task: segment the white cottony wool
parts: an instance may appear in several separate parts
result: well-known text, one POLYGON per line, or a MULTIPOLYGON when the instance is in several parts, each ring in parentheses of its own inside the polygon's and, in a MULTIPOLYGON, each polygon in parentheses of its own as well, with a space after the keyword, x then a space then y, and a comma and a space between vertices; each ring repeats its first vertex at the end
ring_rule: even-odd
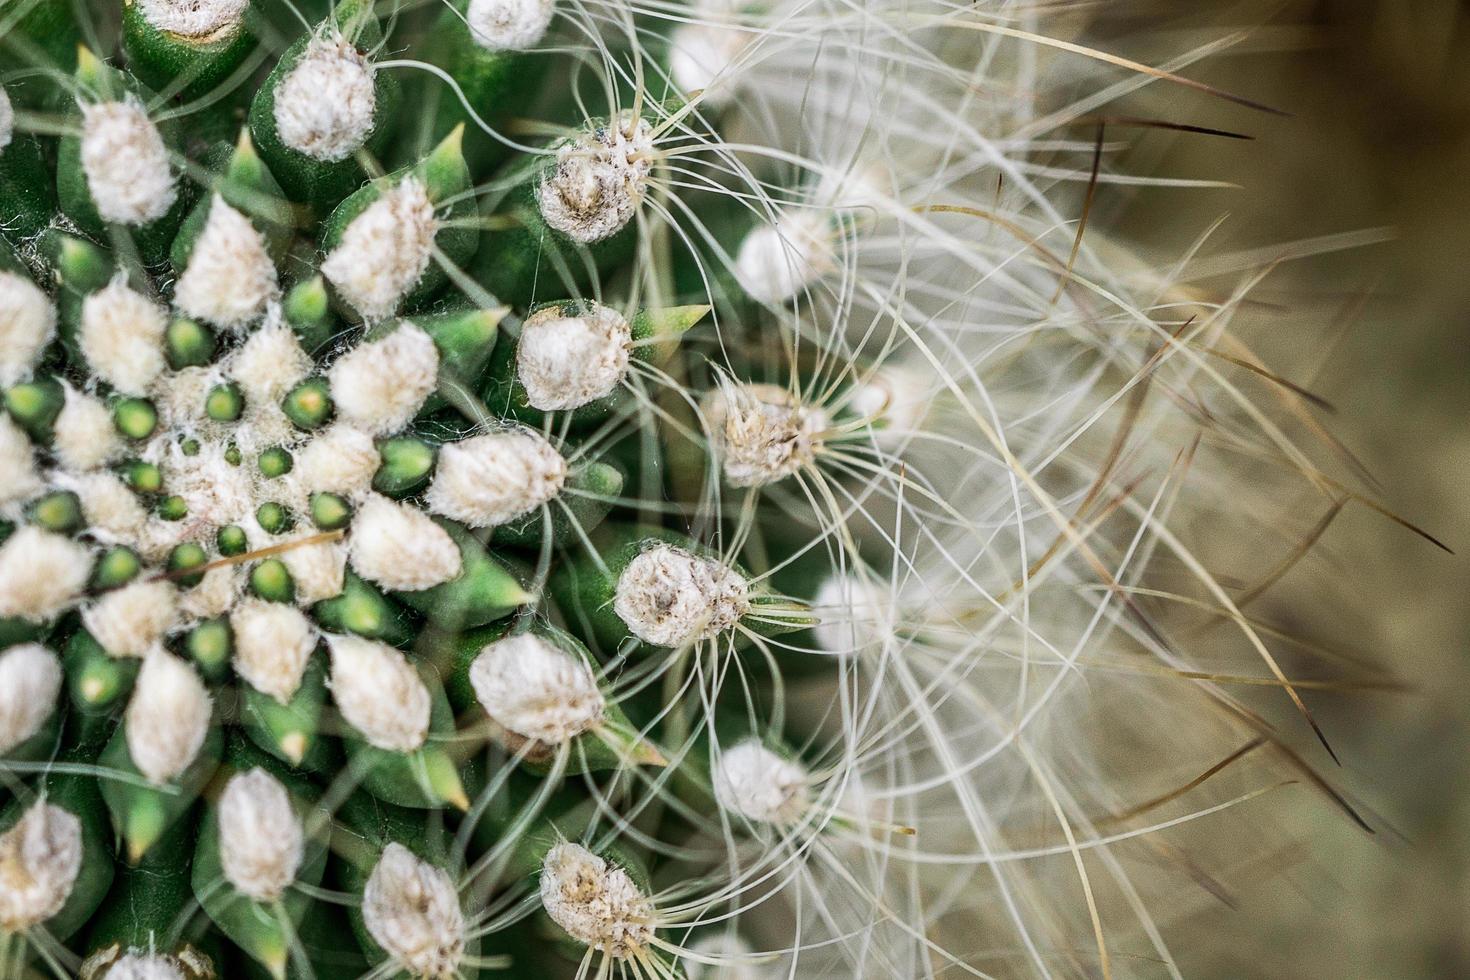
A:
POLYGON ((642 550, 621 573, 615 589, 614 610, 635 636, 656 646, 677 647, 715 635, 734 626, 750 608, 746 581, 739 573, 713 560, 696 555, 676 546, 660 543, 642 550))
POLYGON ((543 906, 550 917, 570 935, 588 946, 617 958, 625 958, 640 953, 653 938, 655 910, 651 899, 642 892, 625 869, 615 866, 578 843, 564 842, 552 847, 543 861, 539 889, 543 906))
POLYGON ((372 436, 362 430, 346 424, 335 424, 322 431, 296 454, 294 475, 307 492, 326 492, 353 497, 368 491, 381 460, 372 436))
POLYGON ((42 491, 45 487, 36 471, 33 448, 28 436, 6 415, 0 415, 0 506, 20 503, 42 491))
POLYGON ((437 347, 425 331, 406 321, 386 337, 361 344, 338 359, 327 372, 331 394, 339 420, 374 434, 383 435, 400 430, 410 422, 436 387, 439 359, 437 347))
POLYGON ((390 751, 411 752, 421 747, 427 739, 431 708, 431 696, 423 681, 402 652, 384 643, 355 636, 328 634, 326 638, 331 656, 331 687, 334 699, 345 720, 372 746, 390 751))
POLYGON ((105 975, 106 980, 185 980, 184 974, 178 963, 171 957, 150 954, 140 951, 131 951, 113 963, 105 975))
MULTIPOLYGON (((338 541, 325 541, 318 543, 294 546, 278 555, 290 573, 295 584, 297 604, 305 606, 341 595, 344 584, 347 555, 347 548, 338 541)), ((312 536, 304 532, 289 538, 282 539, 280 543, 285 544, 297 539, 312 536)))
POLYGON ((100 399, 82 392, 69 385, 64 385, 64 404, 54 424, 52 450, 61 466, 79 472, 106 465, 122 451, 122 443, 106 406, 100 399))
POLYGON ((425 499, 429 510, 476 528, 503 524, 525 515, 555 498, 562 488, 567 474, 567 462, 543 436, 529 429, 519 428, 493 432, 444 445, 439 454, 435 476, 425 499))
POLYGON ((250 0, 135 0, 144 19, 156 29, 197 38, 218 33, 222 35, 238 28, 250 0))
POLYGON ((757 823, 787 824, 800 819, 808 804, 808 776, 802 766, 783 758, 753 739, 742 742, 720 754, 712 777, 716 799, 722 808, 757 823))
POLYGON ((39 644, 25 643, 0 651, 0 755, 4 755, 36 735, 55 710, 62 680, 60 662, 53 652, 39 644))
POLYGON ((167 319, 165 311, 153 301, 130 288, 120 272, 107 286, 88 295, 83 302, 78 342, 82 353, 94 374, 122 393, 131 396, 142 396, 166 366, 164 347, 167 319))
POLYGON ((490 51, 523 50, 537 44, 546 33, 554 12, 554 0, 471 0, 466 17, 472 37, 477 44, 490 51))
POLYGON ((567 651, 534 634, 524 633, 502 638, 484 647, 470 666, 469 678, 478 700, 493 722, 515 735, 550 745, 560 745, 602 722, 606 703, 587 660, 567 651))
POLYGON ((227 330, 238 331, 263 313, 268 302, 278 294, 277 272, 266 247, 265 238, 244 215, 215 194, 211 202, 208 217, 175 289, 175 303, 182 312, 227 330))
POLYGON ((54 306, 44 292, 23 274, 0 269, 0 386, 8 387, 28 378, 47 344, 54 338, 56 331, 56 315, 54 306))
POLYGON ((263 769, 256 768, 232 776, 218 802, 219 854, 223 875, 237 891, 257 901, 272 902, 279 898, 294 880, 304 855, 304 829, 284 786, 263 769))
POLYGON ((44 623, 65 609, 81 594, 87 583, 93 562, 90 550, 71 539, 30 525, 19 527, 0 547, 0 617, 18 617, 34 623, 44 623))
POLYGON ((14 133, 14 111, 10 98, 4 88, 0 86, 0 154, 11 144, 14 133))
POLYGON ((546 224, 577 242, 590 244, 612 236, 627 224, 641 203, 653 165, 655 153, 652 127, 647 119, 636 119, 626 111, 615 121, 560 144, 555 162, 543 175, 536 188, 537 202, 546 224))
POLYGON ((228 375, 238 383, 248 402, 252 400, 275 406, 288 391, 307 376, 314 366, 312 360, 302 348, 294 331, 279 322, 270 322, 251 333, 242 346, 228 360, 228 375))
POLYGON ((736 487, 760 486, 780 480, 813 463, 823 444, 822 433, 828 424, 825 412, 800 404, 787 389, 775 385, 725 383, 706 394, 702 402, 702 412, 721 460, 726 481, 736 487))
POLYGON ((350 563, 356 572, 370 581, 394 591, 421 591, 454 579, 462 572, 463 562, 458 547, 447 532, 417 508, 397 503, 379 495, 373 494, 366 497, 356 512, 348 542, 350 563))
POLYGON ((228 565, 211 568, 199 583, 182 591, 179 596, 179 611, 192 620, 208 619, 224 614, 235 605, 244 581, 244 574, 238 565, 228 565))
POLYGON ((82 611, 82 623, 109 655, 116 657, 143 657, 151 651, 174 621, 177 603, 177 590, 173 584, 164 580, 138 580, 106 593, 82 611))
POLYGON ((141 226, 161 218, 167 213, 177 197, 176 183, 168 152, 157 127, 149 120, 145 108, 135 95, 129 94, 122 101, 82 104, 83 119, 80 152, 82 165, 94 204, 104 220, 130 226, 141 226))
POLYGON ((413 977, 448 980, 459 975, 460 961, 464 953, 466 925, 455 884, 446 871, 420 859, 403 845, 389 842, 364 887, 362 910, 364 923, 373 940, 413 977))
POLYGON ((399 303, 421 279, 432 258, 439 223, 423 181, 410 175, 387 189, 347 226, 338 245, 323 261, 321 271, 343 297, 362 317, 374 322, 393 315, 399 303))
POLYGON ((80 821, 73 813, 46 802, 44 797, 33 802, 16 824, 0 835, 0 901, 0 933, 17 933, 40 924, 60 912, 70 895, 81 867, 83 846, 80 821))
POLYGON ((237 674, 254 688, 283 704, 289 702, 298 689, 317 640, 317 630, 299 609, 285 604, 249 598, 238 603, 230 613, 231 628, 234 638, 233 666, 237 674))
POLYGON ((56 484, 77 494, 89 534, 100 543, 107 545, 119 544, 134 547, 138 545, 146 533, 148 514, 138 496, 113 471, 97 470, 72 478, 56 478, 56 484))
POLYGON ((831 215, 817 208, 793 208, 780 213, 774 224, 761 224, 748 233, 738 249, 734 269, 737 280, 750 296, 758 301, 775 304, 791 299, 836 266, 831 215))
POLYGON ((191 666, 169 653, 157 649, 145 658, 125 715, 126 742, 133 764, 153 783, 162 785, 182 773, 198 755, 211 723, 212 705, 208 691, 191 666))
POLYGON ((556 307, 546 307, 525 319, 517 348, 517 374, 531 406, 542 411, 574 409, 614 392, 627 374, 632 337, 630 324, 618 311, 597 304, 585 312, 568 316, 556 307))
POLYGON ((354 46, 341 36, 315 38, 309 42, 300 59, 275 89, 274 118, 279 139, 288 147, 324 163, 345 160, 361 147, 372 130, 376 101, 372 66, 354 46))
POLYGON ((824 652, 838 656, 849 656, 874 644, 880 644, 892 634, 893 602, 886 586, 857 575, 833 575, 825 580, 813 599, 812 608, 821 621, 813 631, 817 644, 824 652))

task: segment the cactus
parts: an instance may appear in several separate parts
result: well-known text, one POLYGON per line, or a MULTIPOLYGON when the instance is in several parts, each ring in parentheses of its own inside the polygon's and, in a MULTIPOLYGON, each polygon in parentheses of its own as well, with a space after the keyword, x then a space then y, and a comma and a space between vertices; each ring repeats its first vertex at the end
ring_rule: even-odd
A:
MULTIPOLYGON (((1076 933, 1077 896, 1025 863, 1027 829, 1104 850, 1092 818, 1126 810, 1137 795, 1073 776, 1088 765, 1028 726, 1072 673, 1148 650, 1166 672, 1184 669, 1131 597, 1136 552, 1168 549, 1210 590, 1158 507, 1137 490, 1142 460, 1203 427, 1226 435, 1232 387, 1199 352, 1189 297, 1093 239, 1053 240, 1080 201, 995 138, 1039 114, 1037 50, 1086 62, 1089 51, 949 6, 694 3, 553 5, 552 0, 120 0, 92 5, 29 0, 0 11, 0 551, 0 964, 4 978, 896 976, 957 971, 989 937, 1025 969, 1094 938, 1106 973, 1110 932, 1076 933), (1128 411, 1157 438, 1119 469, 1093 436, 1098 421, 1152 380, 1177 396, 1128 411)), ((1222 724, 1248 725, 1228 700, 1202 694, 1222 724)), ((1222 617, 1259 636, 1218 589, 1222 617)))

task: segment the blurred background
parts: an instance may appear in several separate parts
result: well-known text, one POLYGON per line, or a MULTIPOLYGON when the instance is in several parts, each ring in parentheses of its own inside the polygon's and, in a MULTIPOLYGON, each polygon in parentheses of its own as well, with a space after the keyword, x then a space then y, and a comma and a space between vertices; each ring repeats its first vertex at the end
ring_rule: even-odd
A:
POLYGON ((1287 264, 1271 276, 1262 295, 1282 309, 1257 311, 1242 323, 1242 336, 1277 370, 1336 406, 1328 425, 1382 484, 1376 495, 1387 507, 1442 539, 1460 555, 1448 555, 1367 508, 1349 505, 1331 525, 1310 557, 1278 583, 1256 610, 1312 642, 1372 661, 1403 683, 1402 691, 1309 694, 1307 700, 1344 763, 1333 774, 1373 816, 1377 834, 1367 835, 1327 805, 1301 806, 1269 873, 1243 877, 1233 910, 1220 903, 1192 918, 1202 940, 1180 951, 1187 976, 1470 977, 1470 153, 1470 5, 1448 0, 1324 0, 1262 4, 1159 0, 1129 6, 1128 17, 1103 16, 1107 47, 1155 65, 1235 28, 1253 28, 1239 44, 1181 73, 1290 112, 1279 118, 1178 91, 1154 91, 1149 107, 1178 121, 1248 132, 1251 142, 1162 133, 1134 136, 1120 171, 1231 181, 1238 188, 1133 190, 1106 186, 1098 193, 1098 214, 1140 240, 1185 248, 1217 218, 1228 215, 1209 251, 1225 251, 1367 229, 1392 229, 1387 242, 1287 264))

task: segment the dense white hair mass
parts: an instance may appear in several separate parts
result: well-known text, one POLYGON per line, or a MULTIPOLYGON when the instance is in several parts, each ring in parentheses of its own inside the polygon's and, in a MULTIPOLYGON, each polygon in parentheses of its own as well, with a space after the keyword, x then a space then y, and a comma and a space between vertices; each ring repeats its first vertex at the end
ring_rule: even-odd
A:
POLYGON ((424 182, 411 175, 388 188, 344 228, 340 242, 322 263, 321 271, 343 297, 362 317, 375 322, 393 314, 399 303, 422 278, 431 261, 439 222, 424 182))
POLYGON ((554 305, 538 310, 524 321, 516 352, 517 377, 526 391, 528 404, 542 411, 573 409, 610 394, 616 390, 627 374, 632 336, 630 324, 619 312, 609 307, 598 305, 582 313, 568 316, 554 305))
POLYGON ((372 129, 376 104, 373 67, 353 45, 340 36, 316 37, 309 42, 299 61, 277 86, 274 102, 274 119, 279 137, 286 146, 320 161, 335 162, 348 158, 363 145, 372 129))
POLYGON ((651 899, 642 892, 625 869, 615 866, 576 842, 563 842, 553 847, 544 858, 540 880, 540 894, 543 906, 550 917, 570 935, 586 945, 617 958, 624 958, 640 952, 653 939, 655 910, 651 899))
POLYGON ((485 646, 471 664, 469 676, 478 701, 493 722, 513 735, 555 747, 596 726, 604 718, 605 702, 588 661, 530 632, 504 637, 485 646))
POLYGON ((284 786, 263 769, 255 768, 231 777, 220 797, 217 811, 219 827, 219 856, 224 876, 236 890, 257 901, 270 902, 280 897, 295 878, 304 856, 304 829, 284 786))
POLYGON ((476 528, 504 524, 528 514, 559 495, 567 475, 567 462, 541 434, 527 428, 509 428, 446 444, 439 453, 435 476, 426 496, 427 507, 434 512, 476 528))
POLYGON ((632 218, 642 200, 655 155, 652 126, 647 119, 636 119, 627 111, 612 122, 560 144, 554 164, 544 173, 535 190, 541 214, 549 226, 579 243, 590 244, 608 238, 622 229, 632 218))
POLYGON ((620 575, 615 589, 614 610, 636 637, 657 646, 678 647, 715 635, 734 626, 750 607, 746 580, 738 572, 715 561, 669 544, 658 543, 638 553, 620 575))
POLYGON ((82 104, 83 122, 80 148, 81 162, 95 207, 104 220, 130 226, 145 225, 162 217, 167 213, 178 195, 168 150, 157 127, 149 120, 145 107, 136 96, 129 94, 121 101, 82 104))
POLYGON ((71 893, 82 864, 82 838, 80 821, 75 815, 40 798, 31 804, 16 824, 0 835, 0 901, 0 933, 16 933, 40 924, 60 912, 71 893))
POLYGON ((364 923, 373 940, 413 977, 443 980, 457 976, 465 944, 466 925, 454 882, 444 870, 424 861, 396 841, 385 848, 364 889, 362 908, 364 923))
POLYGON ((489 51, 522 50, 535 46, 546 33, 554 13, 554 0, 471 0, 466 16, 471 35, 477 44, 489 51))

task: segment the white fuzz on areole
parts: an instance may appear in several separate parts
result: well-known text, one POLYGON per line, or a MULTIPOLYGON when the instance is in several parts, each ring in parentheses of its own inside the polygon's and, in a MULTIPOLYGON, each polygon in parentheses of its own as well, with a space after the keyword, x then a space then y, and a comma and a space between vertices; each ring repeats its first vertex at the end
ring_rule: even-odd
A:
POLYGON ((164 341, 167 324, 166 312, 153 301, 130 288, 122 274, 118 274, 108 285, 88 295, 83 302, 78 340, 80 350, 94 374, 125 395, 142 396, 165 368, 164 341))
POLYGON ((287 147, 323 162, 340 161, 352 155, 364 144, 373 127, 376 97, 373 79, 374 69, 365 56, 342 36, 316 37, 309 42, 300 59, 275 89, 274 118, 278 136, 287 147))
POLYGON ((634 215, 643 197, 655 157, 653 130, 647 119, 636 119, 626 111, 614 121, 560 144, 555 163, 544 173, 536 187, 537 202, 546 224, 577 242, 588 244, 608 238, 622 229, 634 215))
POLYGON ((218 801, 219 855, 223 875, 238 892, 260 902, 272 902, 279 898, 294 880, 304 857, 304 828, 284 786, 262 768, 256 768, 233 776, 226 785, 218 801))
POLYGON ((831 576, 824 581, 813 598, 812 611, 820 620, 813 633, 817 645, 823 652, 837 656, 850 656, 891 636, 893 628, 893 602, 886 585, 850 574, 831 576))
POLYGON ((527 514, 558 496, 567 476, 567 461, 542 435, 529 429, 518 428, 492 432, 444 445, 439 454, 435 476, 425 498, 429 510, 476 528, 500 525, 527 514))
POLYGON ((532 47, 544 37, 554 13, 554 0, 471 0, 466 17, 472 38, 481 47, 491 51, 522 50, 532 47))
POLYGON ((69 538, 26 524, 15 530, 0 548, 0 617, 18 617, 37 624, 48 621, 69 606, 86 587, 93 563, 91 550, 69 538))
POLYGON ((249 0, 135 0, 142 17, 155 29, 197 38, 218 34, 223 36, 237 30, 249 5, 249 0))
POLYGON ((828 425, 826 414, 820 410, 803 405, 786 389, 776 385, 726 383, 707 393, 702 402, 702 412, 710 430, 714 447, 721 460, 725 481, 736 487, 760 486, 781 480, 812 464, 823 445, 822 432, 828 425))
POLYGON ((446 980, 458 976, 466 940, 466 925, 455 884, 447 872, 423 860, 399 843, 388 843, 364 887, 362 910, 364 923, 373 940, 413 977, 446 980))
POLYGON ((136 546, 144 537, 149 515, 136 494, 115 474, 107 470, 98 470, 74 476, 57 474, 55 478, 56 485, 77 494, 82 514, 89 534, 101 544, 136 546))
MULTIPOLYGON (((162 466, 168 491, 181 497, 187 506, 187 521, 159 523, 172 525, 172 529, 156 528, 164 534, 163 541, 173 536, 175 544, 192 529, 215 528, 242 520, 259 505, 254 468, 248 465, 232 465, 226 457, 227 443, 203 440, 197 455, 186 457, 176 441, 168 440, 155 445, 164 452, 144 454, 162 466)), ((254 447, 240 447, 243 453, 254 447)))
POLYGON ((393 591, 421 591, 454 579, 462 572, 463 562, 459 549, 447 532, 417 508, 397 503, 379 495, 373 494, 366 497, 356 511, 348 540, 349 560, 354 570, 366 579, 393 591))
POLYGON ((215 194, 211 202, 207 220, 195 243, 186 267, 175 288, 174 303, 183 313, 227 330, 238 331, 263 313, 268 302, 278 295, 277 273, 267 249, 264 237, 244 215, 215 194))
POLYGON ((747 583, 741 574, 718 562, 669 544, 659 543, 640 551, 620 574, 615 590, 614 611, 636 637, 657 646, 678 647, 715 635, 734 626, 750 608, 747 583))
MULTIPOLYGON (((56 313, 50 298, 26 276, 16 272, 0 270, 0 386, 8 387, 28 378, 46 346, 54 338, 56 331, 56 313)), ((0 136, 3 136, 3 118, 0 118, 0 136)))
POLYGON ((163 217, 174 203, 178 191, 168 152, 156 125, 148 119, 145 107, 136 96, 129 94, 121 101, 82 104, 83 121, 80 148, 81 161, 93 202, 103 220, 130 226, 144 225, 163 217))
POLYGON ((30 806, 15 825, 0 835, 0 934, 17 933, 41 924, 62 910, 71 892, 81 868, 83 846, 80 820, 73 814, 40 798, 30 806))
POLYGON ((338 359, 327 372, 331 395, 339 420, 374 434, 383 435, 400 430, 412 420, 437 385, 439 357, 437 348, 426 332, 412 323, 404 322, 388 336, 361 344, 338 359))
MULTIPOLYGON (((304 606, 340 595, 344 586, 347 557, 347 548, 338 541, 325 541, 319 543, 295 546, 279 555, 292 577, 296 590, 296 602, 304 606)), ((283 545, 310 535, 315 532, 304 532, 295 536, 278 539, 283 545)))
POLYGON ((68 385, 64 385, 64 401, 53 427, 52 451, 60 464, 67 469, 79 472, 102 466, 114 459, 122 450, 122 442, 112 421, 111 414, 100 399, 82 392, 68 385))
POLYGON ((586 945, 616 958, 625 958, 640 953, 654 937, 655 908, 625 869, 615 866, 576 842, 564 842, 552 847, 543 861, 540 880, 540 897, 547 914, 571 936, 586 945))
POLYGON ((82 623, 109 655, 116 657, 144 657, 163 637, 165 632, 174 622, 177 606, 177 590, 173 584, 165 580, 138 580, 106 593, 82 610, 82 623))
POLYGON ((237 674, 258 691, 286 705, 297 691, 317 641, 317 631, 303 613, 294 606, 247 597, 230 610, 231 631, 234 637, 233 665, 237 674))
POLYGON ((419 282, 433 257, 434 241, 440 226, 425 185, 418 177, 409 176, 387 189, 347 226, 338 245, 324 260, 320 269, 341 295, 362 317, 373 322, 391 316, 404 296, 419 282))
POLYGON ((171 957, 151 954, 139 951, 132 951, 115 961, 103 976, 107 980, 185 980, 185 975, 179 964, 171 957))
POLYGON ((717 107, 728 103, 733 95, 733 88, 727 72, 755 35, 725 23, 681 23, 670 36, 669 67, 672 82, 683 93, 703 92, 703 104, 717 107))
POLYGON ((586 312, 572 316, 564 315, 557 307, 546 307, 526 318, 517 346, 517 377, 526 391, 529 405, 543 411, 574 409, 614 392, 627 374, 632 336, 630 324, 618 311, 598 304, 586 312))
POLYGON ((6 415, 0 415, 0 506, 22 502, 44 490, 44 485, 36 470, 33 447, 27 435, 6 415))
POLYGON ((503 638, 485 646, 470 666, 469 678, 480 704, 495 724, 516 736, 553 746, 564 743, 602 722, 606 703, 588 661, 534 634, 524 633, 503 638))
POLYGON ((792 208, 779 213, 774 224, 762 224, 751 230, 742 241, 736 254, 734 272, 742 288, 756 301, 775 304, 789 300, 835 269, 837 261, 831 215, 816 208, 792 208))
POLYGON ((125 715, 126 742, 133 764, 154 784, 163 784, 181 774, 196 758, 208 732, 212 714, 212 703, 208 692, 193 668, 179 658, 157 648, 144 659, 125 715))
POLYGON ((242 589, 243 577, 238 566, 226 565, 209 569, 199 583, 180 592, 178 605, 181 613, 193 620, 209 619, 223 614, 233 607, 242 589))
POLYGON ((716 800, 722 808, 757 823, 788 824, 799 820, 809 804, 808 775, 800 765, 783 758, 752 738, 722 752, 717 760, 712 777, 716 800))
POLYGON ((294 474, 302 487, 309 492, 327 492, 352 497, 369 491, 374 476, 381 463, 381 458, 371 435, 350 425, 336 424, 324 430, 296 453, 294 474))
POLYGON ((0 755, 4 755, 36 735, 55 710, 62 680, 62 673, 58 658, 52 651, 36 643, 26 643, 8 648, 0 653, 0 755))
POLYGON ((303 350, 294 331, 279 322, 269 322, 252 333, 241 347, 230 357, 227 368, 229 376, 238 383, 246 399, 274 405, 293 387, 308 376, 315 364, 303 350))
POLYGON ((0 86, 0 154, 4 151, 12 141, 14 133, 14 112, 11 100, 4 88, 0 86))
POLYGON ((390 751, 411 752, 421 748, 427 739, 431 709, 431 696, 422 679, 402 652, 384 643, 355 636, 328 634, 326 638, 331 656, 331 688, 334 700, 347 723, 357 730, 370 745, 390 751))

